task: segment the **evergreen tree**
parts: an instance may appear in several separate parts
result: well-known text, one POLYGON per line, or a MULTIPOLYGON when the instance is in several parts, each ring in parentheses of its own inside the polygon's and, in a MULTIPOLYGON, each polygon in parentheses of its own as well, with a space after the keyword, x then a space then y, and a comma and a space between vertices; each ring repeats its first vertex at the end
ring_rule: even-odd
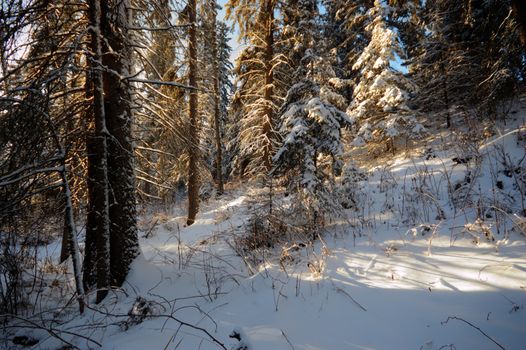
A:
MULTIPOLYGON (((232 85, 230 78, 232 66, 230 62, 230 54, 231 50, 228 44, 228 30, 225 24, 217 20, 217 13, 218 7, 215 1, 207 1, 202 4, 200 14, 200 40, 199 44, 200 86, 211 87, 201 91, 200 100, 207 101, 200 104, 200 113, 203 117, 202 127, 203 127, 201 146, 204 151, 203 158, 203 173, 206 168, 207 173, 211 173, 216 185, 216 194, 221 194, 224 189, 224 125, 226 121, 226 111, 229 101, 230 92, 232 85)), ((207 189, 203 188, 202 195, 207 196, 207 189)))
MULTIPOLYGON (((0 82, 0 231, 10 233, 2 238, 2 256, 28 249, 28 242, 35 241, 35 232, 41 234, 49 230, 58 230, 64 223, 62 258, 71 257, 75 281, 81 312, 84 304, 80 257, 78 248, 75 221, 78 205, 72 185, 78 185, 80 176, 73 175, 73 169, 82 174, 82 143, 81 118, 85 100, 81 86, 83 66, 80 59, 82 48, 79 44, 79 38, 83 38, 85 23, 81 4, 64 0, 59 6, 41 1, 9 1, 2 4, 0 16, 0 31, 2 38, 0 54, 2 72, 0 82)), ((23 286, 23 276, 26 265, 15 259, 12 273, 1 289, 2 304, 0 308, 5 312, 17 312, 23 286), (4 286, 11 292, 4 294, 4 286)), ((4 271, 6 260, 0 258, 0 268, 4 271)))
POLYGON ((406 138, 416 137, 424 128, 417 122, 414 114, 409 108, 407 103, 414 88, 412 82, 400 72, 392 67, 393 61, 405 58, 405 53, 396 31, 388 26, 387 19, 392 13, 393 9, 382 1, 376 0, 374 6, 368 12, 369 22, 366 28, 372 39, 353 65, 353 69, 359 73, 359 82, 354 90, 354 99, 346 112, 359 123, 354 145, 359 146, 371 141, 382 142, 388 141, 388 148, 393 148, 395 139, 402 136, 406 138))
POLYGON ((225 169, 228 165, 227 157, 225 157, 226 148, 225 141, 225 130, 228 119, 228 108, 233 88, 231 80, 232 71, 233 67, 230 58, 232 49, 229 45, 229 30, 224 22, 218 21, 216 33, 217 53, 217 70, 217 92, 213 92, 217 95, 216 104, 215 135, 216 144, 215 165, 216 172, 215 176, 217 180, 218 186, 218 190, 223 190, 223 186, 219 184, 225 182, 227 173, 225 169))
POLYGON ((289 89, 280 113, 282 142, 274 158, 275 167, 274 174, 286 176, 288 185, 297 198, 297 203, 313 225, 338 204, 333 186, 335 176, 339 175, 342 168, 343 144, 341 140, 341 130, 353 124, 348 116, 338 108, 345 108, 347 100, 333 90, 339 80, 325 58, 327 54, 320 42, 320 36, 317 23, 318 14, 315 2, 306 0, 287 7, 285 21, 286 25, 284 33, 291 55, 290 59, 297 68, 291 75, 292 85, 289 89))
POLYGON ((352 97, 352 92, 357 75, 356 71, 351 68, 370 41, 370 34, 365 28, 369 22, 368 11, 373 6, 374 0, 360 0, 356 1, 332 0, 324 0, 323 2, 326 12, 324 16, 323 38, 323 41, 327 43, 327 54, 335 71, 336 77, 340 79, 340 89, 343 96, 350 100, 352 97))
POLYGON ((289 176, 288 184, 292 192, 296 194, 303 212, 311 216, 312 224, 316 225, 318 219, 331 212, 338 205, 334 195, 334 177, 339 175, 342 169, 343 144, 341 140, 341 132, 342 128, 352 125, 350 118, 344 113, 326 101, 319 98, 320 93, 319 86, 307 80, 294 85, 289 91, 282 116, 282 123, 280 131, 284 136, 283 142, 274 157, 276 167, 274 173, 289 176))
MULTIPOLYGON (((152 203, 156 200, 160 200, 165 208, 171 204, 179 177, 173 166, 177 161, 179 155, 184 153, 182 137, 181 106, 178 96, 179 88, 150 84, 139 86, 136 95, 142 108, 138 109, 137 125, 138 141, 136 150, 137 158, 138 188, 141 198, 148 203, 152 203), (168 99, 173 101, 166 103, 168 99)), ((136 37, 145 49, 138 49, 138 59, 144 69, 147 79, 151 81, 178 81, 184 83, 174 72, 178 63, 176 56, 177 41, 184 36, 181 29, 173 25, 171 0, 157 0, 155 1, 142 1, 140 5, 146 10, 137 13, 134 17, 135 26, 156 29, 147 32, 137 33, 136 37)))
POLYGON ((513 16, 509 16, 511 8, 510 1, 456 1, 442 0, 433 2, 426 2, 422 15, 421 32, 425 34, 420 42, 421 50, 411 62, 410 71, 419 88, 414 103, 422 112, 434 111, 440 113, 444 110, 446 126, 451 126, 451 113, 453 108, 460 106, 464 109, 475 108, 482 115, 494 116, 499 102, 507 96, 513 95, 524 69, 519 42, 519 36, 513 16))
MULTIPOLYGON (((280 50, 287 56, 287 62, 289 67, 296 69, 300 64, 302 59, 305 55, 306 50, 313 47, 315 38, 319 38, 319 34, 316 32, 320 29, 317 23, 319 16, 317 5, 317 1, 313 0, 289 0, 284 3, 283 10, 283 28, 281 36, 280 50)), ((287 77, 293 79, 292 74, 287 77)))
POLYGON ((243 175, 264 175, 271 169, 276 136, 275 129, 275 115, 280 83, 277 73, 283 58, 275 52, 275 41, 278 31, 277 21, 274 16, 278 8, 278 3, 274 0, 231 0, 226 5, 227 17, 235 20, 240 29, 240 37, 245 39, 249 46, 238 58, 235 71, 237 78, 238 97, 242 102, 239 106, 244 110, 239 112, 239 153, 236 158, 238 171, 243 175))
POLYGON ((222 124, 220 100, 221 96, 220 95, 220 81, 221 83, 220 74, 219 51, 219 40, 217 27, 216 10, 214 7, 211 23, 212 28, 211 32, 212 42, 213 70, 214 88, 213 95, 214 93, 214 124, 215 146, 216 157, 215 160, 215 174, 217 186, 217 193, 222 194, 224 190, 223 170, 222 166, 223 160, 222 154, 223 152, 223 148, 221 134, 222 124))
POLYGON ((110 200, 110 266, 113 285, 121 286, 133 261, 139 254, 139 250, 136 219, 135 183, 134 164, 134 154, 132 130, 133 117, 131 109, 131 84, 129 80, 120 78, 132 76, 132 48, 128 33, 130 4, 125 0, 102 2, 102 33, 106 46, 101 63, 109 69, 104 71, 105 88, 105 104, 106 124, 111 140, 108 144, 108 171, 109 183, 112 193, 110 200))

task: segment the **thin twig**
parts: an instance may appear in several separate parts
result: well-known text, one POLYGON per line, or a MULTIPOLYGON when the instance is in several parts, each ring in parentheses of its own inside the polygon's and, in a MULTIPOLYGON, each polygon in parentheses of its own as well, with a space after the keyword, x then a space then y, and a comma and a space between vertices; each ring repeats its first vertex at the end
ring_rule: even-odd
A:
MULTIPOLYGON (((147 317, 158 318, 162 318, 162 317, 171 319, 179 323, 184 326, 200 331, 205 334, 215 343, 225 350, 228 350, 225 345, 221 342, 215 337, 206 329, 189 323, 179 319, 172 315, 164 314, 157 315, 150 315, 147 317)), ((107 316, 120 317, 127 317, 130 315, 124 314, 114 314, 86 306, 90 309, 107 316)))
POLYGON ((143 238, 149 238, 150 235, 153 231, 157 224, 159 220, 159 218, 157 218, 151 226, 149 230, 144 234, 143 238))
POLYGON ((336 286, 333 281, 333 285, 336 291, 345 295, 352 301, 360 308, 364 311, 367 311, 367 309, 355 300, 348 292, 343 289, 336 286))
POLYGON ((68 331, 57 329, 48 328, 43 325, 37 323, 28 319, 16 315, 8 314, 0 315, 0 318, 9 317, 17 319, 39 329, 42 329, 46 331, 53 337, 59 340, 75 349, 80 349, 80 348, 71 343, 67 341, 58 334, 56 332, 64 333, 69 335, 73 335, 73 336, 82 338, 97 345, 97 346, 102 347, 102 344, 86 336, 76 333, 68 331))
POLYGON ((486 333, 483 331, 478 327, 466 320, 462 318, 454 316, 449 316, 446 321, 441 322, 442 325, 447 324, 449 320, 458 320, 463 322, 467 324, 473 328, 477 330, 483 335, 497 345, 500 349, 505 350, 506 350, 503 346, 496 341, 486 333))
POLYGON ((292 350, 296 350, 295 349, 293 345, 288 338, 283 330, 281 328, 281 332, 283 336, 287 342, 290 346, 292 350))

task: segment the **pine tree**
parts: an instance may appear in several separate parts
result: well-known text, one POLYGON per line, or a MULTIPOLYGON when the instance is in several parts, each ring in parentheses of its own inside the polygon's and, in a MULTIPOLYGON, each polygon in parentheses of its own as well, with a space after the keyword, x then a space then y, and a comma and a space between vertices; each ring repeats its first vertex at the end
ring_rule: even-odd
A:
POLYGON ((404 47, 404 51, 406 55, 406 62, 400 62, 404 64, 406 69, 410 68, 408 62, 410 62, 416 57, 422 53, 423 49, 422 44, 425 39, 426 29, 422 26, 424 14, 424 6, 421 1, 401 1, 391 0, 389 3, 393 11, 388 19, 389 25, 397 30, 400 40, 404 47))
POLYGON ((162 79, 167 72, 172 69, 174 64, 176 53, 174 42, 177 37, 173 28, 171 18, 172 12, 169 0, 157 0, 150 3, 152 6, 151 10, 146 13, 150 15, 144 24, 156 29, 149 33, 151 45, 146 53, 150 64, 145 64, 145 69, 150 79, 162 79))
POLYGON ((165 211, 181 196, 188 178, 188 137, 189 124, 187 96, 188 88, 188 67, 184 45, 179 44, 188 40, 188 15, 183 11, 177 16, 174 2, 164 0, 155 1, 140 1, 141 11, 137 11, 134 16, 134 28, 143 29, 134 31, 137 48, 136 64, 144 69, 147 79, 136 87, 134 98, 135 104, 137 147, 136 146, 137 164, 136 169, 139 182, 137 189, 141 200, 147 204, 161 203, 165 211))
POLYGON ((344 113, 326 101, 319 98, 320 91, 318 86, 309 81, 302 81, 291 88, 287 97, 282 118, 282 125, 280 129, 284 139, 274 158, 276 166, 274 173, 276 174, 292 176, 288 182, 293 192, 297 194, 304 212, 312 216, 312 223, 316 224, 318 219, 326 214, 331 214, 331 210, 338 206, 333 194, 334 190, 333 185, 334 177, 340 175, 343 165, 343 144, 341 138, 341 129, 352 125, 351 119, 344 113))
MULTIPOLYGON (((214 0, 201 2, 199 14, 199 48, 198 52, 199 70, 199 84, 209 88, 200 90, 200 114, 202 118, 202 126, 201 147, 203 151, 201 170, 202 177, 211 175, 215 182, 216 194, 220 195, 224 190, 224 158, 223 131, 226 120, 225 114, 231 87, 229 77, 231 73, 230 54, 230 49, 228 45, 228 31, 224 31, 224 23, 217 20, 217 12, 219 8, 214 0)), ((211 194, 212 184, 208 186, 204 185, 201 191, 201 197, 205 198, 211 194)))
MULTIPOLYGON (((306 50, 313 47, 315 38, 319 38, 317 21, 319 17, 317 6, 317 1, 313 0, 289 0, 284 3, 283 10, 283 28, 281 36, 280 50, 287 56, 288 66, 295 70, 300 65, 306 50)), ((292 78, 292 74, 288 77, 292 78)))

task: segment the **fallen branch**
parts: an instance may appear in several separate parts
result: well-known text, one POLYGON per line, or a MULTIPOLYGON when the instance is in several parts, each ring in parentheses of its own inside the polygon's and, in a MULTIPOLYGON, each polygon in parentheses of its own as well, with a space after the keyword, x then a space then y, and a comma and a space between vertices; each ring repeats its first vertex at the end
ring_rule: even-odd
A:
POLYGON ((478 327, 466 320, 462 318, 454 316, 449 316, 446 321, 441 322, 442 325, 446 324, 450 321, 448 320, 458 320, 463 322, 467 324, 473 328, 477 330, 488 339, 490 340, 500 348, 500 349, 505 350, 506 350, 503 346, 496 341, 486 333, 483 331, 478 327))
POLYGON ((333 281, 333 286, 337 292, 344 294, 346 296, 352 301, 360 308, 364 311, 367 311, 367 309, 355 300, 348 292, 343 289, 336 286, 333 281))
POLYGON ((290 346, 292 350, 296 350, 295 349, 293 345, 288 338, 283 330, 281 330, 281 332, 283 336, 287 342, 290 346))

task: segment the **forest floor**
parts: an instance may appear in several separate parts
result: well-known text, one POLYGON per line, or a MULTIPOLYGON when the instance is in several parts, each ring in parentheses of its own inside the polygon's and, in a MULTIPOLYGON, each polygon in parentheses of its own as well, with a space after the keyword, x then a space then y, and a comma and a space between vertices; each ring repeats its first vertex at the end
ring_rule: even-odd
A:
MULTIPOLYGON (((278 246, 249 253, 242 251, 238 241, 251 230, 249 223, 261 194, 247 185, 228 190, 222 197, 202 204, 200 216, 193 226, 185 227, 184 207, 174 207, 169 212, 143 214, 140 222, 142 255, 137 259, 123 288, 113 291, 101 305, 92 304, 82 317, 66 311, 56 312, 53 332, 80 349, 235 349, 258 350, 375 349, 524 349, 526 342, 526 223, 520 214, 526 200, 524 191, 525 113, 516 113, 513 121, 499 128, 483 142, 469 140, 468 134, 447 135, 430 143, 411 156, 395 156, 382 165, 367 167, 354 193, 360 204, 360 210, 349 210, 345 218, 327 222, 315 243, 278 246)), ((58 349, 62 342, 48 330, 21 328, 9 331, 9 336, 28 335, 40 340, 34 349, 58 349)), ((48 248, 49 258, 54 259, 58 249, 48 248)), ((8 341, 7 348, 18 348, 8 341)))

